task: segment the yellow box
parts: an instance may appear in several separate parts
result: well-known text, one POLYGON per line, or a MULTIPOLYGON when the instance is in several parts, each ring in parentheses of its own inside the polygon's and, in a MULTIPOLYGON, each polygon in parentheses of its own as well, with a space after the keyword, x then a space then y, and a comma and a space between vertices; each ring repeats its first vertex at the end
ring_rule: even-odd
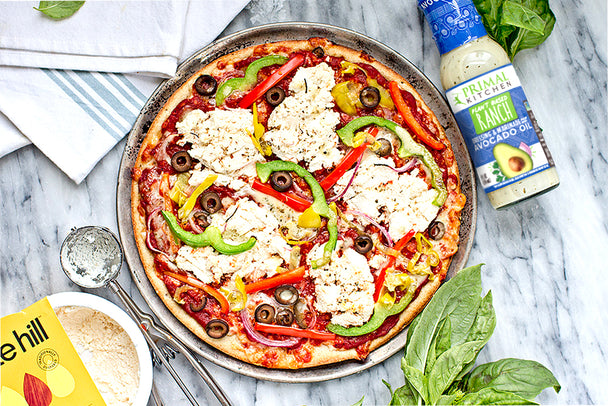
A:
POLYGON ((59 321, 47 298, 44 298, 20 312, 2 317, 1 322, 1 402, 3 406, 74 406, 106 406, 103 399, 59 321))

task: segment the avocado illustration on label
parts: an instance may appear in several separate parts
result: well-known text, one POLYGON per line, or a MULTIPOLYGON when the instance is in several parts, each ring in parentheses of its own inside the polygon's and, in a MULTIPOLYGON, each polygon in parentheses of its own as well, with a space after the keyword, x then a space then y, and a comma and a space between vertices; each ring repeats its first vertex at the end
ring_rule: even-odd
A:
POLYGON ((493 154, 497 162, 500 169, 506 178, 509 179, 533 169, 533 163, 532 159, 528 153, 520 149, 505 143, 497 143, 493 149, 493 154))

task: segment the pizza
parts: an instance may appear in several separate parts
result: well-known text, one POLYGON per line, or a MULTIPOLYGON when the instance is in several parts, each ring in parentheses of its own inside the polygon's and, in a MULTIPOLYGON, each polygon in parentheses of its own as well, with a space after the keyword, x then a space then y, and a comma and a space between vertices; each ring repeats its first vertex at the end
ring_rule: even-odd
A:
POLYGON ((363 52, 341 46, 321 37, 251 46, 219 57, 196 72, 172 94, 147 130, 132 171, 132 223, 141 260, 151 284, 168 309, 202 341, 237 359, 268 368, 297 369, 351 360, 362 360, 408 325, 430 299, 444 279, 459 242, 460 214, 466 200, 460 189, 458 167, 449 141, 437 118, 414 89, 403 77, 363 52))

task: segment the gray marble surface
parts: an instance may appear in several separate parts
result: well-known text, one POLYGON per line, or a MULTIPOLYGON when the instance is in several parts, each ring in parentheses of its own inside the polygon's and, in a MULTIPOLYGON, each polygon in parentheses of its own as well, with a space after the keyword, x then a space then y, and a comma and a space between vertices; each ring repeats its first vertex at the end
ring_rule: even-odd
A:
MULTIPOLYGON (((541 47, 519 53, 514 62, 556 162, 561 180, 559 188, 545 195, 503 211, 494 211, 482 191, 478 196, 477 232, 468 264, 484 263, 483 290, 492 290, 498 320, 495 333, 480 356, 479 363, 507 357, 534 359, 550 368, 563 386, 559 395, 547 389, 536 399, 543 404, 602 404, 608 399, 608 302, 605 257, 608 250, 607 109, 606 0, 554 0, 550 3, 558 19, 554 32, 541 47)), ((82 185, 75 185, 32 145, 0 158, 0 231, 1 315, 17 311, 48 294, 79 289, 68 281, 59 267, 59 246, 73 226, 104 225, 116 231, 115 187, 124 140, 100 162, 82 185)), ((265 23, 284 21, 323 22, 355 30, 382 42, 413 61, 439 88, 439 56, 428 28, 414 1, 253 0, 221 35, 265 23)), ((364 405, 387 404, 391 396, 381 380, 386 380, 395 387, 404 384, 400 366, 400 353, 382 363, 354 376, 315 384, 278 384, 242 376, 205 362, 236 405, 350 405, 365 396, 364 405)), ((155 369, 155 380, 165 404, 188 404, 168 374, 155 369)), ((202 404, 217 404, 212 395, 181 360, 174 362, 202 404)), ((118 278, 140 304, 144 303, 125 270, 118 278)), ((93 292, 117 302, 106 289, 93 292)))

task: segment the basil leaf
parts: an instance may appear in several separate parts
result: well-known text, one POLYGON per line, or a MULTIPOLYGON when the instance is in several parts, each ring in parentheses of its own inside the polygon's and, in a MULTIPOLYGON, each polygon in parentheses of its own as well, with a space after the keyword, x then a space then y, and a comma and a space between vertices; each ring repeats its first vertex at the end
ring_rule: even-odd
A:
POLYGON ((411 388, 407 383, 403 386, 397 389, 393 392, 391 387, 389 383, 383 380, 383 383, 388 387, 391 394, 391 400, 388 406, 404 406, 417 404, 417 398, 414 392, 411 388))
POLYGON ((364 395, 361 399, 351 406, 361 406, 363 405, 364 395))
POLYGON ((426 364, 426 369, 425 373, 427 373, 432 369, 434 365, 436 360, 440 355, 451 347, 451 327, 450 318, 446 317, 441 323, 430 346, 426 364))
POLYGON ((410 338, 404 357, 403 363, 420 371, 424 371, 431 343, 442 320, 448 315, 451 320, 451 341, 453 345, 464 341, 469 330, 474 321, 476 310, 481 300, 481 264, 463 269, 448 282, 441 286, 418 317, 420 319, 410 338))
MULTIPOLYGON (((493 300, 492 295, 490 290, 482 300, 478 309, 474 323, 467 338, 467 341, 475 341, 479 340, 484 341, 484 345, 489 341, 494 331, 496 324, 496 317, 492 302, 493 300)), ((460 380, 468 372, 469 372, 474 365, 477 357, 475 357, 468 365, 463 366, 461 373, 457 376, 455 380, 460 380)))
POLYGON ((35 7, 33 8, 43 13, 49 17, 55 19, 61 19, 66 18, 72 15, 81 8, 85 1, 40 1, 38 8, 35 7))
POLYGON ((434 404, 440 398, 444 391, 448 389, 454 380, 460 373, 464 367, 474 361, 487 341, 472 341, 455 346, 444 352, 437 360, 433 368, 430 372, 428 378, 428 400, 427 404, 434 404))
MULTIPOLYGON (((405 358, 402 358, 401 364, 401 368, 404 374, 405 379, 407 384, 410 388, 416 399, 422 399, 428 405, 427 386, 428 380, 421 371, 406 364, 405 362, 405 358)), ((420 403, 417 400, 415 403, 416 404, 420 403)))
POLYGON ((545 23, 544 33, 539 33, 521 29, 517 30, 516 33, 512 34, 509 38, 511 42, 509 51, 507 51, 511 58, 518 52, 524 49, 532 48, 537 46, 546 40, 546 39, 552 32, 556 20, 554 15, 549 8, 547 4, 538 4, 542 7, 538 9, 533 8, 543 19, 545 23))
POLYGON ((474 392, 489 387, 499 390, 510 392, 527 399, 533 399, 540 394, 540 392, 546 388, 553 387, 556 392, 560 391, 561 387, 554 375, 545 367, 536 361, 508 358, 478 366, 466 378, 463 387, 467 392, 474 392))
POLYGON ((503 5, 503 10, 501 18, 501 23, 503 24, 510 25, 528 30, 542 35, 544 32, 545 22, 540 16, 533 11, 516 2, 507 0, 503 5))
POLYGON ((513 393, 501 391, 494 388, 484 388, 477 392, 469 393, 463 396, 456 404, 459 405, 531 405, 536 405, 536 403, 523 398, 513 393))
POLYGON ((458 392, 460 393, 446 394, 443 395, 437 400, 436 405, 452 405, 457 404, 457 403, 463 396, 463 392, 458 392))
POLYGON ((472 0, 481 16, 485 27, 489 35, 503 47, 511 59, 521 50, 537 46, 544 42, 552 31, 555 23, 555 17, 549 6, 548 0, 472 0))
POLYGON ((412 336, 420 319, 419 315, 409 324, 407 332, 406 342, 404 350, 407 351, 408 345, 410 344, 412 336))

